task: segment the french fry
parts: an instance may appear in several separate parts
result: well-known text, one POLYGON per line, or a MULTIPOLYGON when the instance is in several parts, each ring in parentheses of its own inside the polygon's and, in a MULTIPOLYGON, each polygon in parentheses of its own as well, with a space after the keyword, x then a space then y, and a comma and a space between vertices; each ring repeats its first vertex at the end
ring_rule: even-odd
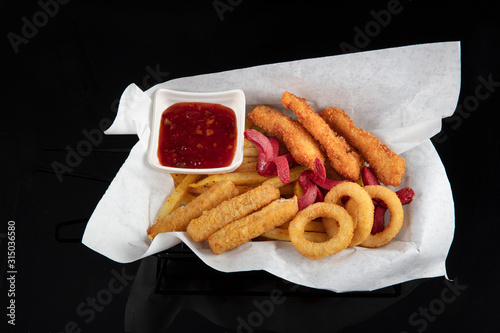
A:
POLYGON ((237 185, 236 187, 238 191, 239 194, 242 194, 247 192, 255 188, 257 186, 241 185, 237 185))
MULTIPOLYGON (((326 231, 322 222, 320 221, 311 221, 305 226, 304 230, 306 231, 315 232, 326 233, 326 231)), ((289 222, 286 223, 280 226, 280 228, 284 229, 288 229, 289 226, 289 222)))
POLYGON ((256 170, 257 162, 250 162, 246 163, 242 163, 235 171, 236 172, 243 172, 254 171, 256 170))
POLYGON ((248 148, 255 147, 255 146, 252 142, 247 139, 244 139, 244 148, 248 148))
POLYGON ((255 125, 247 118, 245 118, 245 130, 250 129, 255 125))
POLYGON ((258 159, 257 156, 244 156, 243 159, 242 164, 255 162, 256 163, 258 159))
POLYGON ((148 238, 152 240, 160 233, 175 231, 185 231, 191 221, 198 218, 206 211, 208 211, 225 201, 230 199, 238 195, 238 191, 233 183, 229 181, 224 181, 218 183, 211 187, 187 204, 176 209, 169 215, 158 221, 147 230, 148 238))
POLYGON ((256 147, 244 147, 244 156, 247 157, 258 157, 258 151, 256 147))
POLYGON ((168 215, 180 205, 184 197, 188 192, 189 186, 195 182, 202 177, 202 175, 194 174, 189 174, 191 175, 186 175, 175 189, 173 193, 169 196, 161 210, 159 215, 157 221, 164 219, 168 215))
MULTIPOLYGON (((260 236, 273 240, 286 241, 291 242, 289 234, 288 229, 283 229, 278 227, 270 231, 264 233, 260 236)), ((304 232, 304 237, 308 240, 312 242, 318 242, 318 243, 327 241, 329 237, 326 233, 314 232, 304 232)))
POLYGON ((303 189, 300 185, 298 181, 297 180, 294 184, 294 193, 297 197, 299 199, 304 194, 304 190, 303 189))
MULTIPOLYGON (((211 187, 205 186, 207 187, 203 186, 202 187, 190 188, 188 193, 187 196, 190 195, 194 195, 192 196, 198 195, 208 190, 211 187)), ((238 191, 238 194, 241 194, 246 192, 256 187, 257 186, 242 185, 239 185, 235 186, 238 191)))
MULTIPOLYGON (((291 169, 290 170, 290 183, 293 182, 297 181, 301 173, 305 171, 308 169, 304 166, 297 166, 291 169)), ((280 188, 286 185, 287 184, 282 183, 278 176, 275 176, 271 178, 265 178, 268 179, 263 182, 266 184, 271 184, 275 186, 276 188, 280 188)))
POLYGON ((188 193, 185 194, 182 200, 181 205, 183 204, 185 205, 187 204, 196 198, 196 196, 188 192, 188 193))
POLYGON ((178 183, 181 183, 182 181, 186 176, 186 174, 177 174, 171 173, 173 174, 170 174, 173 179, 178 183))
POLYGON ((247 172, 235 172, 222 174, 218 174, 210 175, 198 182, 188 185, 193 188, 197 188, 205 186, 211 186, 217 182, 224 180, 228 180, 232 181, 236 185, 252 185, 259 184, 269 179, 269 178, 260 175, 255 171, 251 171, 247 172))

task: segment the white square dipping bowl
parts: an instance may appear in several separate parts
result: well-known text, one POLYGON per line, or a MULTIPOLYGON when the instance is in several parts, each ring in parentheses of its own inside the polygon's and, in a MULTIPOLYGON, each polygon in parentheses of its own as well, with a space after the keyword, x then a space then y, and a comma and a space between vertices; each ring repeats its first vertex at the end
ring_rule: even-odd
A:
POLYGON ((219 92, 185 92, 166 89, 158 89, 155 93, 153 103, 153 109, 151 123, 151 133, 148 154, 148 161, 153 167, 170 173, 189 174, 210 174, 230 172, 238 168, 241 164, 243 160, 244 133, 246 116, 245 107, 245 96, 243 91, 239 89, 219 92), (161 165, 157 154, 159 143, 159 136, 162 113, 171 105, 184 102, 194 102, 218 104, 231 108, 235 112, 237 125, 237 137, 236 150, 231 164, 227 167, 213 168, 186 168, 170 167, 161 165))

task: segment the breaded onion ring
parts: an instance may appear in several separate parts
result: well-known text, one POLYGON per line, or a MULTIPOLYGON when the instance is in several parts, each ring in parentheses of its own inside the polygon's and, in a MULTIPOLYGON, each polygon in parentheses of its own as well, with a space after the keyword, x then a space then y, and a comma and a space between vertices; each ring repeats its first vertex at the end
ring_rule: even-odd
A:
POLYGON ((375 198, 383 200, 387 206, 391 214, 390 221, 383 231, 375 234, 370 234, 365 241, 361 243, 361 246, 368 247, 380 247, 390 242, 399 232, 403 224, 404 214, 402 204, 396 193, 390 189, 380 185, 371 185, 363 187, 373 199, 375 198))
MULTIPOLYGON (((336 204, 345 196, 349 196, 350 200, 346 204, 346 209, 353 219, 355 226, 354 234, 350 244, 348 245, 351 247, 361 244, 370 234, 373 226, 374 214, 374 206, 371 198, 365 189, 356 183, 350 182, 346 182, 337 185, 330 190, 325 197, 325 202, 328 202, 336 204)), ((323 218, 323 223, 327 233, 332 238, 337 232, 338 227, 336 221, 329 218, 323 218)))
POLYGON ((340 252, 348 246, 353 236, 354 227, 352 218, 343 207, 331 203, 317 202, 300 211, 290 223, 289 229, 289 233, 291 241, 301 254, 311 259, 320 259, 340 252), (329 217, 335 219, 339 224, 338 234, 334 237, 329 239, 325 242, 318 243, 307 240, 304 235, 305 226, 311 221, 320 217, 329 217))

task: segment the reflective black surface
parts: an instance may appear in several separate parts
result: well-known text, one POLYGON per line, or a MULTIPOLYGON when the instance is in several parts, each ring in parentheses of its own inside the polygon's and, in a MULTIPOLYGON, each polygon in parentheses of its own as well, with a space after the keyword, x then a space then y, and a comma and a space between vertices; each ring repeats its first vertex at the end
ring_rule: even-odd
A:
POLYGON ((40 1, 0 1, 2 76, 0 128, 1 257, 1 332, 300 332, 305 330, 316 332, 496 332, 500 327, 498 316, 500 289, 497 279, 499 211, 496 204, 499 179, 496 174, 499 162, 498 118, 500 86, 500 28, 494 1, 468 2, 377 1, 361 3, 308 3, 239 1, 171 2, 40 1), (168 260, 156 256, 124 266, 94 252, 79 243, 85 224, 136 140, 135 136, 102 136, 102 132, 115 117, 118 99, 127 85, 134 82, 144 89, 169 79, 270 63, 422 43, 461 40, 462 86, 456 113, 443 121, 443 131, 432 140, 448 173, 456 205, 456 235, 446 263, 450 282, 442 277, 413 281, 372 293, 340 295, 304 289, 264 273, 236 274, 227 280, 194 258, 168 260), (15 259, 9 258, 7 236, 15 234, 15 259), (184 274, 188 271, 192 275, 172 277, 157 280, 157 273, 184 274))

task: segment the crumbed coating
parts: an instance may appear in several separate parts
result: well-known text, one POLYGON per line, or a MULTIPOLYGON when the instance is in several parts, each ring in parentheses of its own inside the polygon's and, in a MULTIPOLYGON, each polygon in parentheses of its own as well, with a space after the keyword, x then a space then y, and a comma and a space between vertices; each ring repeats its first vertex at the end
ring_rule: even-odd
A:
POLYGON ((319 144, 303 126, 299 122, 272 108, 262 105, 256 107, 249 113, 247 117, 250 121, 268 132, 281 138, 297 163, 305 166, 310 170, 314 171, 314 159, 319 158, 324 164, 326 157, 322 151, 319 144))
POLYGON ((178 208, 164 218, 156 222, 153 226, 148 229, 148 236, 150 240, 154 239, 159 233, 175 231, 186 231, 187 226, 193 219, 197 218, 203 214, 203 212, 212 208, 224 201, 234 197, 240 193, 232 181, 221 181, 212 186, 186 205, 178 207, 178 208))
POLYGON ((290 199, 278 199, 274 201, 260 210, 244 217, 229 224, 216 232, 209 237, 209 245, 213 253, 219 254, 239 246, 289 221, 295 216, 298 210, 297 196, 290 199))
POLYGON ((279 189, 272 185, 268 184, 263 184, 249 191, 239 195, 229 200, 226 200, 210 210, 206 211, 199 217, 191 221, 186 230, 194 241, 200 241, 208 239, 209 236, 226 225, 251 213, 252 213, 280 197, 280 193, 279 189))
POLYGON ((332 166, 338 173, 347 178, 354 181, 360 178, 360 172, 363 162, 361 157, 356 150, 349 145, 344 138, 333 131, 328 125, 308 103, 305 99, 297 96, 289 92, 285 92, 282 96, 282 102, 285 107, 292 110, 297 116, 299 121, 307 130, 320 144, 329 159, 332 166))
POLYGON ((395 153, 387 146, 383 144, 369 132, 355 126, 352 120, 343 110, 334 107, 330 107, 323 110, 320 115, 329 126, 335 131, 344 137, 351 145, 357 149, 364 159, 370 166, 379 180, 386 185, 399 186, 406 168, 406 163, 404 159, 395 153))

